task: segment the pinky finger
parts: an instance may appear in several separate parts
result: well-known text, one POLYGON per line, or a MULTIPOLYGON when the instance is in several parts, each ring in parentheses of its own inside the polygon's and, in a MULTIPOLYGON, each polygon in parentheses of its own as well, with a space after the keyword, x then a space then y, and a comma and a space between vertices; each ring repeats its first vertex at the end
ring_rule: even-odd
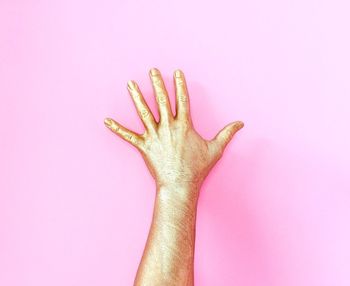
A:
POLYGON ((124 127, 120 124, 118 123, 114 120, 110 118, 106 118, 104 121, 105 126, 111 130, 114 133, 140 150, 143 150, 143 140, 139 135, 132 131, 124 127))

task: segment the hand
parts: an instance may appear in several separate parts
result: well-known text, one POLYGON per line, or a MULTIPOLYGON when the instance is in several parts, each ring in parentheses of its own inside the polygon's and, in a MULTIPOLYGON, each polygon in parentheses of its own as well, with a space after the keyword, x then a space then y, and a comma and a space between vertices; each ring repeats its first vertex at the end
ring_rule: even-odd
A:
POLYGON ((235 133, 244 126, 243 122, 236 121, 227 125, 211 140, 207 140, 201 137, 193 127, 190 111, 189 97, 186 83, 184 75, 181 70, 174 71, 174 81, 176 96, 176 116, 173 116, 171 109, 167 91, 162 78, 161 74, 158 69, 152 68, 149 73, 157 103, 159 115, 159 122, 156 121, 143 97, 138 85, 132 80, 128 81, 128 90, 132 98, 141 119, 145 127, 145 132, 142 134, 138 134, 124 127, 112 119, 106 118, 104 122, 107 127, 122 138, 130 143, 140 151, 148 167, 158 186, 195 186, 198 191, 200 186, 210 170, 221 157, 226 146, 232 138, 235 133))

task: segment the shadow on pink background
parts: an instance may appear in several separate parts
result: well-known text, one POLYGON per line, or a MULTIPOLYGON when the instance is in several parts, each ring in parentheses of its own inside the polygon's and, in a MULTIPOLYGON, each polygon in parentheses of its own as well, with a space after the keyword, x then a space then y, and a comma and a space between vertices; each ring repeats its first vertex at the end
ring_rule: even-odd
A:
POLYGON ((103 119, 109 115, 135 131, 142 132, 142 126, 125 86, 128 79, 137 81, 152 109, 156 111, 148 71, 153 66, 160 68, 173 97, 172 72, 180 67, 187 76, 195 127, 205 138, 211 138, 224 125, 235 120, 243 120, 245 125, 228 147, 225 154, 204 183, 198 211, 195 269, 196 285, 289 286, 346 286, 350 284, 349 129, 350 77, 349 2, 336 0, 328 1, 181 1, 5 1, 0 1, 0 126, 1 130, 0 151, 0 286, 67 286, 132 285, 150 225, 155 190, 154 184, 142 159, 135 149, 108 131, 103 124, 103 119))

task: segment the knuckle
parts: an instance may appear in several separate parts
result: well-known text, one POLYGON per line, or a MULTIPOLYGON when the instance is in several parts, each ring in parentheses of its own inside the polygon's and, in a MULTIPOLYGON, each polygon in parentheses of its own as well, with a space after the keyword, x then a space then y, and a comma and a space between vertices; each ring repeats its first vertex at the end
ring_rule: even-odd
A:
POLYGON ((183 86, 185 82, 184 81, 183 79, 179 78, 176 79, 177 85, 182 86, 183 86))
POLYGON ((138 91, 134 90, 133 91, 132 89, 131 94, 134 99, 140 99, 140 93, 138 91))
POLYGON ((182 102, 187 102, 188 100, 187 96, 185 95, 180 95, 179 97, 179 101, 182 102))
POLYGON ((233 135, 234 134, 233 130, 229 129, 228 129, 223 132, 222 133, 222 138, 224 141, 228 141, 233 135))
POLYGON ((180 130, 185 133, 189 132, 192 128, 192 124, 191 123, 187 118, 179 118, 179 120, 175 121, 175 128, 179 130, 180 130))
POLYGON ((138 146, 139 144, 139 139, 136 137, 132 135, 130 135, 129 134, 128 139, 130 142, 131 143, 135 146, 138 146))
POLYGON ((119 132, 120 128, 117 124, 113 122, 112 126, 111 124, 111 129, 116 132, 119 132))
POLYGON ((159 104, 163 104, 163 106, 166 102, 167 101, 166 96, 163 92, 161 95, 160 93, 157 97, 157 101, 159 104))
POLYGON ((188 130, 191 129, 191 125, 189 121, 187 120, 183 120, 182 123, 182 127, 183 125, 184 130, 188 130))
POLYGON ((153 82, 155 86, 161 87, 162 85, 162 81, 159 76, 154 76, 153 78, 153 82))
POLYGON ((141 109, 140 115, 141 113, 141 117, 145 119, 145 118, 149 117, 150 114, 148 110, 144 109, 142 111, 141 109))
POLYGON ((126 140, 131 141, 132 141, 134 137, 130 134, 123 134, 123 136, 126 140))

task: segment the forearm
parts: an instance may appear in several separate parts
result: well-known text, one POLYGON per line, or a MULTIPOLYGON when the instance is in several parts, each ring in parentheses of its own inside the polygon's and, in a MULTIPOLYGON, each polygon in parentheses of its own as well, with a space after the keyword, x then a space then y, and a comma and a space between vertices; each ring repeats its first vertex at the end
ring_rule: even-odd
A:
POLYGON ((133 80, 128 81, 128 89, 140 117, 145 127, 145 133, 139 134, 130 130, 111 118, 106 118, 105 123, 107 127, 123 139, 129 142, 140 151, 151 174, 157 183, 157 189, 152 222, 145 248, 135 279, 134 286, 154 286, 163 285, 190 286, 194 284, 193 273, 195 238, 195 231, 197 204, 200 186, 212 168, 221 157, 225 148, 236 132, 244 126, 243 122, 239 121, 232 122, 221 129, 213 139, 209 140, 204 139, 194 128, 190 112, 189 96, 185 77, 182 71, 178 69, 174 72, 174 82, 176 98, 176 115, 173 114, 164 81, 158 69, 152 68, 149 73, 159 113, 159 121, 155 119, 137 84, 133 80))
POLYGON ((152 223, 141 262, 135 280, 135 285, 140 285, 144 286, 149 285, 155 286, 160 285, 180 285, 189 286, 193 285, 193 271, 195 240, 195 230, 197 206, 199 187, 186 185, 186 186, 173 185, 167 186, 157 187, 152 223))

